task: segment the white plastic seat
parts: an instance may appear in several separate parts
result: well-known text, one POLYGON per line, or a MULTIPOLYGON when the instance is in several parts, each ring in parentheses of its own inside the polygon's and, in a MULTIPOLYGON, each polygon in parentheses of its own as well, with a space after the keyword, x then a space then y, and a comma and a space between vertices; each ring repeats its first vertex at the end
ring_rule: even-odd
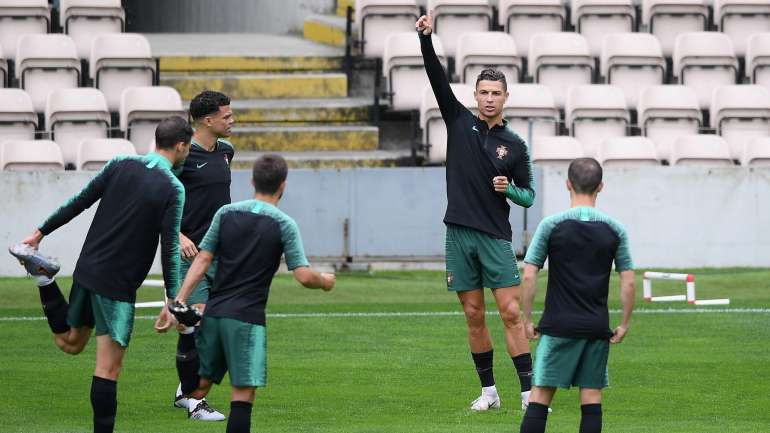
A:
POLYGON ((44 112, 48 95, 55 90, 78 87, 81 79, 81 64, 77 54, 74 42, 69 36, 58 34, 50 34, 40 35, 33 34, 24 36, 19 39, 15 73, 21 87, 29 93, 36 111, 44 112))
POLYGON ((94 82, 94 86, 104 92, 110 111, 117 111, 120 107, 120 98, 123 90, 129 87, 140 87, 153 85, 154 78, 156 71, 156 63, 151 53, 150 45, 145 36, 138 34, 105 34, 95 38, 92 47, 90 65, 90 75, 94 82))
POLYGON ((38 121, 38 117, 35 112, 30 96, 24 91, 20 89, 0 89, 0 142, 7 140, 33 140, 35 137, 35 131, 38 121))
POLYGON ((91 54, 91 48, 93 40, 96 36, 107 33, 120 33, 124 31, 125 23, 125 14, 121 4, 121 0, 60 0, 59 17, 61 27, 67 35, 73 38, 77 46, 78 54, 81 59, 88 59, 91 54))
POLYGON ((565 110, 566 125, 571 135, 581 141, 584 151, 587 156, 595 157, 602 142, 607 139, 626 136, 626 130, 630 120, 622 90, 617 87, 609 85, 583 85, 569 88, 565 110))
POLYGON ((49 140, 10 140, 2 143, 0 151, 0 160, 2 164, 1 170, 10 171, 57 171, 64 170, 64 165, 58 145, 54 142, 49 140))
POLYGON ((364 56, 371 58, 382 57, 384 53, 385 41, 389 34, 395 32, 405 32, 410 31, 414 32, 415 23, 421 14, 415 0, 355 0, 355 20, 364 56))
POLYGON ((79 144, 85 139, 100 138, 107 138, 111 120, 105 98, 101 91, 91 88, 76 88, 74 89, 64 89, 52 92, 49 96, 45 111, 46 127, 52 134, 52 139, 60 146, 62 155, 65 165, 76 165, 77 161, 79 144))
MULTIPOLYGON (((415 31, 392 33, 388 36, 386 41, 383 62, 383 75, 387 84, 388 91, 391 95, 391 108, 396 111, 413 110, 419 109, 421 103, 423 89, 430 84, 425 70, 418 37, 415 31)), ((434 35, 432 39, 435 51, 443 65, 446 69, 446 60, 443 54, 443 50, 440 40, 434 35)))
POLYGON ((759 85, 733 85, 715 89, 710 111, 711 125, 730 145, 731 157, 736 160, 741 158, 744 145, 755 138, 770 136, 770 91, 759 85))
POLYGON ((655 149, 655 144, 647 138, 643 137, 620 137, 605 140, 599 147, 598 160, 603 167, 622 167, 645 166, 653 166, 660 165, 660 161, 655 149))
POLYGON ((592 56, 599 57, 601 53, 604 36, 608 34, 633 32, 635 30, 636 12, 632 0, 572 0, 571 21, 576 30, 586 38, 592 56))
POLYGON ((0 46, 5 47, 6 57, 11 60, 15 59, 18 39, 24 35, 31 34, 43 34, 48 33, 50 26, 50 11, 48 0, 3 0, 0 4, 0 46))
POLYGON ((642 0, 642 25, 660 41, 664 56, 672 58, 676 36, 682 33, 706 31, 708 26, 709 8, 710 0, 642 0))
POLYGON ((752 84, 758 84, 770 89, 770 32, 760 33, 755 34, 749 38, 746 55, 745 64, 745 68, 746 76, 752 84))
MULTIPOLYGON (((427 86, 423 91, 422 101, 420 111, 420 126, 423 132, 423 143, 428 146, 428 161, 434 163, 441 163, 446 161, 447 143, 447 130, 446 125, 443 119, 436 99, 431 87, 427 86)), ((477 115, 478 113, 477 102, 474 96, 474 87, 463 84, 451 84, 452 91, 460 103, 477 115)))
POLYGON ((722 33, 714 32, 682 33, 676 38, 673 61, 673 73, 678 79, 678 83, 685 85, 694 89, 698 96, 699 105, 701 109, 708 109, 713 91, 715 88, 736 83, 738 67, 738 63, 730 38, 722 33))
POLYGON ((569 32, 559 33, 539 33, 534 35, 530 42, 528 69, 529 74, 536 83, 548 86, 553 95, 557 107, 564 108, 567 90, 571 86, 590 84, 592 80, 594 65, 594 61, 590 54, 587 42, 584 37, 577 33, 569 32))
POLYGON ((478 75, 484 68, 492 67, 504 73, 508 85, 516 84, 521 73, 521 61, 518 56, 516 44, 511 36, 502 32, 467 32, 460 35, 458 41, 455 72, 460 78, 460 82, 474 86, 478 75))
POLYGON ((123 139, 88 139, 80 142, 78 148, 76 165, 78 170, 91 171, 98 171, 110 160, 114 157, 125 155, 136 155, 136 151, 132 143, 123 139))
POLYGON ((770 0, 714 0, 713 9, 713 22, 717 29, 731 38, 737 56, 741 57, 745 56, 749 37, 756 33, 770 31, 770 0))
POLYGON ((540 165, 545 165, 562 168, 567 168, 571 161, 577 158, 581 158, 586 156, 581 143, 573 137, 565 136, 556 136, 552 137, 534 137, 532 141, 530 151, 533 163, 540 165))
POLYGON ((763 137, 759 138, 756 138, 746 143, 743 149, 741 160, 741 164, 744 166, 761 166, 770 167, 770 137, 763 137))
POLYGON ((666 62, 664 58, 657 38, 649 34, 641 33, 608 34, 604 40, 601 58, 601 72, 607 83, 620 87, 623 91, 629 108, 634 110, 638 104, 640 92, 646 87, 663 84, 665 78, 666 62))
POLYGON ((680 136, 697 135, 702 123, 702 114, 698 102, 696 93, 693 89, 679 85, 648 86, 641 94, 637 113, 638 123, 641 128, 642 134, 654 142, 659 158, 669 161, 672 145, 680 136))
POLYGON ((504 118, 509 122, 508 127, 526 139, 530 138, 529 125, 532 122, 532 137, 539 136, 558 136, 560 115, 552 94, 549 88, 543 85, 533 84, 517 84, 509 87, 509 96, 504 106, 503 111, 504 118))
POLYGON ((566 12, 561 0, 500 0, 498 17, 499 23, 513 38, 519 50, 520 56, 528 57, 531 37, 536 33, 549 32, 560 32, 564 30, 566 22, 566 12))
POLYGON ((151 144, 154 140, 154 134, 157 124, 163 119, 170 116, 185 116, 180 95, 174 88, 162 86, 155 86, 151 87, 132 87, 125 89, 121 97, 120 120, 120 128, 124 133, 124 137, 133 143, 137 153, 146 154, 150 149, 151 144))
POLYGON ((467 32, 478 32, 489 31, 492 26, 492 8, 486 0, 428 0, 427 9, 433 11, 433 27, 436 34, 441 40, 446 56, 455 57, 457 48, 458 39, 461 34, 467 32))
POLYGON ((716 135, 692 135, 679 137, 675 142, 671 150, 671 165, 691 165, 714 166, 733 166, 728 143, 723 139, 716 135))

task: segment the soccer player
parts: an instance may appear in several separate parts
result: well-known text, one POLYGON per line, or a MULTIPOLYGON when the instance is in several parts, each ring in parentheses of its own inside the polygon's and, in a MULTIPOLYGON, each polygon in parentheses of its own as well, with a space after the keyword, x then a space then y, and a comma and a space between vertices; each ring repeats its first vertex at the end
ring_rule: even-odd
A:
POLYGON ((266 346, 265 311, 270 285, 279 266, 282 255, 297 281, 307 288, 319 288, 329 292, 335 284, 335 274, 317 273, 309 267, 296 223, 276 207, 285 190, 288 168, 284 159, 277 155, 265 155, 256 160, 253 167, 252 182, 255 189, 255 198, 225 206, 218 210, 179 292, 176 301, 185 304, 197 283, 206 274, 215 256, 218 261, 214 281, 196 340, 200 362, 200 385, 188 398, 188 417, 195 418, 202 415, 201 406, 213 383, 220 383, 225 373, 229 372, 232 389, 231 410, 227 426, 227 433, 249 432, 255 389, 266 385, 266 346))
POLYGON ((541 335, 535 359, 534 384, 529 404, 521 425, 520 433, 541 433, 545 432, 548 409, 557 388, 579 387, 582 414, 580 433, 599 433, 602 427, 601 390, 608 386, 607 364, 610 344, 622 343, 629 327, 635 296, 634 272, 626 233, 622 225, 595 208, 597 196, 602 189, 602 168, 595 159, 581 157, 569 165, 567 186, 571 199, 571 209, 544 219, 539 225, 524 261, 523 306, 525 327, 528 338, 534 339, 541 335), (613 261, 616 271, 620 273, 620 292, 623 312, 620 325, 610 331, 607 300, 613 261), (546 257, 549 262, 548 282, 544 312, 537 329, 532 322, 532 304, 537 289, 536 280, 539 269, 543 267, 546 257))
POLYGON ((505 198, 520 206, 531 207, 535 194, 530 160, 526 143, 507 127, 502 115, 503 105, 508 96, 506 78, 499 70, 484 69, 477 78, 475 94, 480 116, 475 116, 456 99, 431 42, 432 19, 430 14, 422 17, 416 22, 426 71, 448 131, 446 173, 448 207, 444 219, 446 226, 446 274, 448 290, 456 292, 466 317, 470 350, 482 386, 481 395, 471 403, 471 409, 481 411, 501 407, 493 373, 493 346, 485 321, 484 287, 491 288, 505 329, 507 348, 519 376, 522 408, 526 407, 531 387, 532 361, 522 324, 518 302, 520 277, 511 243, 512 233, 509 221, 510 207, 505 198))
MULTIPOLYGON (((185 275, 198 251, 198 246, 209 227, 214 215, 219 208, 231 202, 230 191, 231 176, 230 167, 234 154, 234 148, 225 138, 230 137, 234 119, 230 104, 230 99, 224 94, 214 91, 204 91, 192 99, 189 109, 195 131, 192 140, 190 152, 179 175, 180 180, 184 186, 186 198, 181 226, 180 247, 182 253, 181 276, 185 275)), ((180 325, 176 328, 179 332, 176 357, 176 366, 180 383, 175 394, 174 407, 187 408, 186 396, 197 388, 199 379, 198 372, 199 363, 195 343, 195 327, 180 325)), ((212 271, 203 278, 189 297, 188 302, 203 312, 211 285, 212 271)), ((208 406, 207 416, 200 419, 214 421, 223 420, 225 416, 208 406)))
MULTIPOLYGON (((117 381, 121 370, 123 357, 132 333, 136 292, 151 269, 160 237, 163 272, 167 298, 173 299, 179 286, 179 234, 184 198, 183 187, 171 170, 173 166, 181 163, 187 156, 193 131, 187 122, 179 117, 171 117, 160 122, 155 132, 156 152, 141 156, 123 156, 114 158, 78 193, 57 210, 31 235, 9 250, 37 280, 42 306, 56 344, 63 352, 75 355, 83 351, 94 329, 96 333, 96 363, 91 386, 94 433, 113 433, 117 406, 117 381), (37 250, 42 238, 68 222, 101 199, 74 270, 69 302, 65 300, 54 278, 59 268, 55 262, 39 254, 37 250)), ((160 318, 170 320, 165 309, 160 318)))

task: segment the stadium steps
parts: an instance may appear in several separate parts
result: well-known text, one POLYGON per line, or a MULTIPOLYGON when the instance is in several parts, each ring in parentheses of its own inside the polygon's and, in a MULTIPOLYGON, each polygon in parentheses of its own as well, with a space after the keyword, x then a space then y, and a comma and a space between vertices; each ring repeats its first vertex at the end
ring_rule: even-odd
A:
POLYGON ((231 107, 238 122, 243 123, 325 123, 369 122, 372 112, 372 98, 327 98, 325 99, 273 99, 233 100, 231 107))
POLYGON ((336 125, 320 124, 316 125, 288 126, 284 125, 240 125, 233 129, 233 142, 238 151, 283 151, 287 152, 330 151, 348 151, 351 158, 354 151, 370 151, 377 150, 379 146, 379 130, 376 126, 360 125, 336 125))
MULTIPOLYGON (((279 152, 287 161, 290 167, 295 168, 345 168, 368 167, 393 167, 411 165, 411 157, 408 152, 375 150, 371 151, 343 152, 336 151, 314 152, 279 152)), ((235 169, 251 169, 254 160, 266 152, 238 151, 231 165, 235 169)))
POLYGON ((184 100, 190 100, 203 89, 220 91, 236 99, 287 98, 342 98, 347 96, 347 77, 344 73, 330 72, 304 72, 274 73, 209 73, 203 74, 161 73, 160 84, 175 88, 184 100))
POLYGON ((316 42, 337 47, 344 47, 346 38, 346 20, 345 16, 333 15, 312 15, 305 19, 303 27, 303 35, 305 39, 316 42))
POLYGON ((265 72, 288 71, 298 72, 305 71, 340 71, 343 66, 343 58, 339 56, 259 56, 217 55, 196 56, 184 55, 165 55, 160 57, 160 68, 161 74, 174 73, 217 72, 265 72))

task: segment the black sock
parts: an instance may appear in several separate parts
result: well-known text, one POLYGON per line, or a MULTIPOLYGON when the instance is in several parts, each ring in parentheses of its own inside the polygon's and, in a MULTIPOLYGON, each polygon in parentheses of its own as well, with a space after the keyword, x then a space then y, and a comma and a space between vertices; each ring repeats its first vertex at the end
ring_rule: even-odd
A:
POLYGON ((539 403, 531 402, 530 403, 523 418, 520 430, 520 433, 544 433, 545 431, 548 413, 548 407, 539 403))
POLYGON ((521 392, 531 391, 532 369, 532 359, 530 353, 525 353, 512 358, 513 363, 517 371, 520 382, 521 392))
POLYGON ((67 322, 68 305, 63 296, 56 282, 54 281, 47 285, 39 287, 40 298, 44 313, 47 319, 50 328, 53 333, 58 334, 65 333, 71 329, 67 322))
POLYGON ((117 405, 116 392, 117 382, 115 381, 94 376, 92 380, 91 393, 91 401, 93 412, 94 433, 112 433, 114 428, 117 405))
POLYGON ((195 344, 195 332, 188 334, 179 334, 176 357, 176 365, 178 374, 181 384, 182 395, 188 395, 198 388, 200 377, 198 376, 199 362, 197 350, 195 344))
POLYGON ((582 414, 579 433, 600 433, 602 428, 602 413, 601 404, 587 404, 581 406, 581 412, 582 414))
POLYGON ((226 433, 250 433, 250 427, 252 407, 252 403, 243 401, 231 401, 231 409, 228 420, 226 433))
POLYGON ((493 350, 481 353, 472 353, 472 356, 482 387, 487 387, 495 385, 495 382, 493 374, 493 350))

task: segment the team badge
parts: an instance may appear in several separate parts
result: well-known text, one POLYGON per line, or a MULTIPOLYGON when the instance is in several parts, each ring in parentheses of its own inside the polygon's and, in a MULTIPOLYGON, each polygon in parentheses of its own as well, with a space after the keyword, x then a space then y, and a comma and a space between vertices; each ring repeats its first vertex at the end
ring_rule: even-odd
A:
POLYGON ((501 160, 508 154, 508 150, 506 146, 501 145, 499 146, 498 146, 496 150, 497 158, 501 160))

